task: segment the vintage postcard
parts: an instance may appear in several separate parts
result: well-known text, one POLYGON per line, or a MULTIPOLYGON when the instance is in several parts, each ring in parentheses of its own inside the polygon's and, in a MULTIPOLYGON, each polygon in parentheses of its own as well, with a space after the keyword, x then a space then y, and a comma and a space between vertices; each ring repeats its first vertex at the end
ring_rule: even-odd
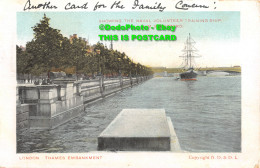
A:
POLYGON ((1 103, 0 138, 0 167, 172 167, 259 167, 260 153, 260 113, 260 74, 259 61, 260 47, 259 29, 260 23, 260 1, 213 0, 201 1, 192 0, 156 1, 135 0, 131 1, 86 1, 82 0, 66 1, 19 0, 1 2, 2 11, 0 16, 3 27, 1 31, 1 86, 0 97, 1 103))

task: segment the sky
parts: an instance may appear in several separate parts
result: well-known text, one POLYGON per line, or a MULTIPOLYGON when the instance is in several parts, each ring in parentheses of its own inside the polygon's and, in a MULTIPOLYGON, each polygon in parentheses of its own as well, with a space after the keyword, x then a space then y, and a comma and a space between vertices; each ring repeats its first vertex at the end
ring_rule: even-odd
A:
MULTIPOLYGON (((46 16, 50 18, 50 26, 61 31, 64 36, 69 37, 69 35, 76 34, 80 37, 88 39, 92 45, 100 41, 98 35, 117 35, 126 34, 130 36, 139 34, 166 35, 176 35, 177 41, 119 41, 113 41, 114 49, 124 52, 135 61, 148 66, 159 67, 169 67, 167 68, 180 67, 182 64, 182 59, 180 58, 184 44, 189 33, 196 42, 195 46, 199 51, 200 58, 195 59, 196 67, 215 67, 240 65, 240 17, 240 12, 95 12, 45 12, 46 16), (99 24, 109 24, 113 26, 131 24, 136 25, 154 25, 158 24, 169 25, 179 25, 174 32, 168 31, 159 31, 155 30, 143 31, 103 31, 99 30, 99 24), (121 22, 102 22, 105 20, 121 20, 121 22), (136 20, 145 20, 149 22, 140 23, 136 20), (166 19, 171 19, 173 22, 165 22, 166 19), (177 19, 182 19, 182 22, 176 22, 177 19), (196 20, 204 20, 204 22, 196 22, 196 20), (126 20, 133 20, 133 22, 126 22, 126 20), (154 22, 157 20, 162 20, 159 22, 154 22), (208 22, 205 22, 207 18, 208 22)), ((25 46, 26 42, 31 41, 33 37, 33 32, 32 27, 36 25, 43 18, 44 12, 17 12, 17 45, 21 45, 25 46)), ((109 46, 110 41, 102 41, 105 45, 109 46)))

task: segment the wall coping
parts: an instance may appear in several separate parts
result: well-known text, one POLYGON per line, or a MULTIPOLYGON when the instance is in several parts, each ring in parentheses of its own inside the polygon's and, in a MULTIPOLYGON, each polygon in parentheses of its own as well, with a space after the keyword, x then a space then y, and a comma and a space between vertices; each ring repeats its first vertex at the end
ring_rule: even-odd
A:
POLYGON ((50 89, 55 88, 59 85, 52 84, 50 85, 37 85, 37 89, 38 88, 43 90, 44 89, 50 89))
POLYGON ((75 79, 69 78, 64 79, 62 78, 58 78, 52 81, 55 82, 65 82, 66 83, 67 82, 72 83, 76 81, 75 79))

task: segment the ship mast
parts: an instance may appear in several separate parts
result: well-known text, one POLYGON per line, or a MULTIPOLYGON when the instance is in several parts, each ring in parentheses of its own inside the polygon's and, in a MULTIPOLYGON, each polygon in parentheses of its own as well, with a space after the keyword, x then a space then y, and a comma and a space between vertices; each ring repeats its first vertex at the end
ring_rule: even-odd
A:
POLYGON ((185 53, 181 56, 179 57, 183 57, 184 61, 184 68, 187 69, 193 68, 194 64, 194 58, 197 57, 201 57, 195 52, 199 51, 194 47, 195 42, 196 43, 190 36, 190 32, 189 35, 186 40, 185 47, 182 51, 185 53))
POLYGON ((189 68, 192 68, 192 63, 191 65, 192 61, 191 63, 192 59, 191 61, 192 56, 191 58, 192 54, 191 56, 192 52, 191 54, 192 50, 191 45, 190 32, 189 35, 189 42, 190 46, 189 44, 190 48, 189 59, 189 64, 190 62, 189 68))

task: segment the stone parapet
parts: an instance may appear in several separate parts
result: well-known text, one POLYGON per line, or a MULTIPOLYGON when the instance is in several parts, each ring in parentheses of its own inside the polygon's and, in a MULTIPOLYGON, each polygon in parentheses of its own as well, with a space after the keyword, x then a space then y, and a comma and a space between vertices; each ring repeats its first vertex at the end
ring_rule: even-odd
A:
POLYGON ((56 102, 58 98, 57 89, 57 85, 41 85, 37 86, 37 87, 39 91, 39 103, 52 103, 56 102))
POLYGON ((39 97, 39 93, 37 87, 32 85, 28 85, 30 86, 19 86, 18 89, 18 96, 21 103, 38 103, 39 97))
POLYGON ((98 149, 101 150, 137 151, 171 151, 171 135, 168 124, 164 109, 123 109, 120 113, 98 137, 98 149))
POLYGON ((84 111, 83 98, 81 95, 81 82, 76 82, 73 80, 61 79, 59 80, 54 80, 54 84, 49 85, 27 86, 18 86, 17 104, 19 104, 19 101, 22 100, 22 103, 27 102, 31 102, 28 104, 22 104, 20 107, 17 107, 17 114, 20 116, 17 116, 17 126, 21 125, 19 122, 26 118, 28 123, 29 123, 31 129, 50 129, 55 127, 77 116, 80 112, 84 111), (25 116, 27 114, 19 114, 26 111, 28 115, 27 119, 25 116), (34 101, 27 101, 29 100, 36 100, 34 101))
POLYGON ((40 129, 50 129, 55 127, 63 123, 68 121, 78 115, 79 113, 84 111, 84 103, 92 102, 99 99, 122 90, 123 89, 129 87, 138 83, 136 78, 127 78, 105 79, 102 76, 98 79, 94 80, 90 80, 76 81, 73 79, 56 79, 52 82, 55 84, 45 85, 18 85, 16 92, 17 115, 19 115, 19 119, 17 119, 17 124, 24 119, 28 119, 27 120, 31 128, 40 129), (25 117, 27 114, 19 114, 26 111, 29 117, 25 117))
POLYGON ((22 105, 17 105, 16 117, 16 121, 17 125, 16 126, 18 131, 21 130, 28 129, 29 127, 29 105, 27 104, 20 104, 22 105))
MULTIPOLYGON (((140 78, 141 77, 136 77, 126 78, 121 77, 117 78, 109 79, 100 80, 102 79, 92 81, 92 82, 88 80, 84 81, 81 81, 81 94, 83 95, 84 99, 84 103, 88 103, 100 99, 109 95, 117 92, 129 87, 131 87, 137 84, 138 84, 138 78, 140 78)), ((143 82, 147 79, 143 78, 145 79, 142 81, 143 82)), ((141 81, 139 81, 140 84, 141 81)))
POLYGON ((61 100, 72 98, 74 94, 74 86, 73 88, 75 80, 73 79, 56 79, 52 81, 54 82, 53 83, 60 86, 61 89, 59 93, 61 94, 59 95, 57 96, 61 98, 61 100))

